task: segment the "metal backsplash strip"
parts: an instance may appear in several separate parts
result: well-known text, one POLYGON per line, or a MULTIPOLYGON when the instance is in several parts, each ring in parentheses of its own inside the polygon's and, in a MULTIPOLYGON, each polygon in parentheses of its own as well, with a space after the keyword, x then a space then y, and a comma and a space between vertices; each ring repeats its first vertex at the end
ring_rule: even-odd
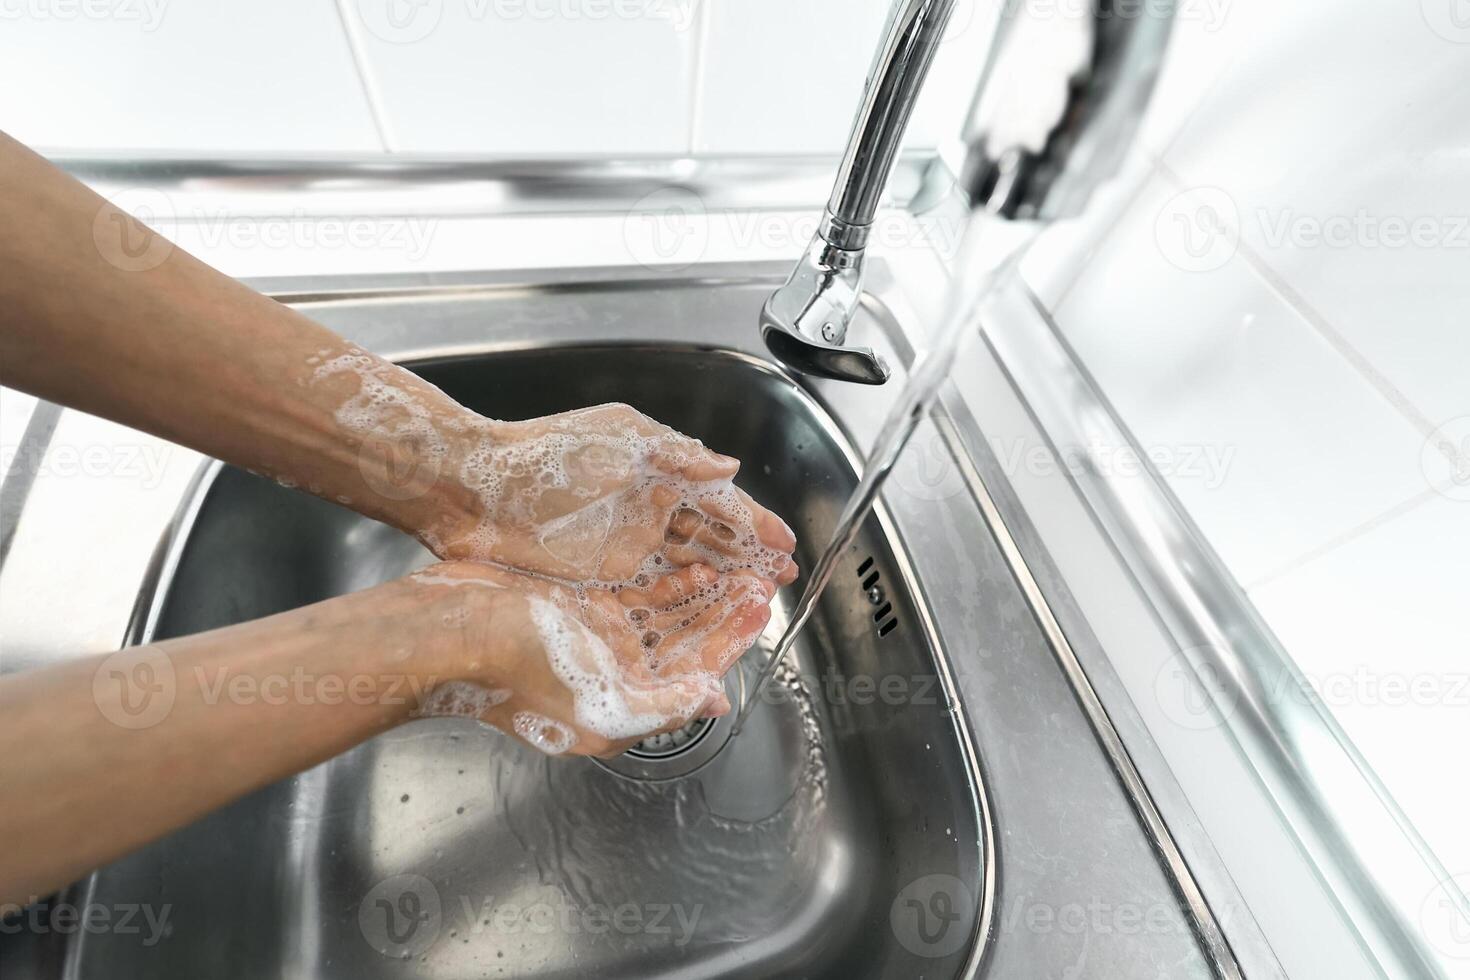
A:
MULTIPOLYGON (((829 193, 832 174, 840 159, 835 155, 771 156, 565 158, 545 160, 419 157, 405 155, 318 159, 140 157, 119 155, 54 158, 54 162, 104 196, 125 192, 161 192, 179 217, 226 212, 233 216, 290 214, 297 217, 392 216, 439 217, 481 215, 592 214, 695 206, 712 211, 822 207, 829 193)), ((930 150, 902 155, 887 191, 890 204, 905 208, 925 187, 926 179, 943 179, 948 172, 933 166, 937 156, 930 150)))

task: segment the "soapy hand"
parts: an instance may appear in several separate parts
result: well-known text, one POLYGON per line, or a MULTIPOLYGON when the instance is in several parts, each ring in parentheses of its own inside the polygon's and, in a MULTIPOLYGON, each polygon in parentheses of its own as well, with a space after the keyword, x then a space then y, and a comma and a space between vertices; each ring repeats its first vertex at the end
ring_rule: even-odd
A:
POLYGON ((420 716, 471 716, 519 737, 547 754, 616 756, 647 735, 679 728, 695 717, 724 715, 731 709, 719 679, 766 625, 775 584, 744 571, 723 575, 695 564, 653 581, 647 589, 574 587, 479 563, 450 562, 428 568, 401 581, 429 606, 417 620, 435 635, 437 684, 420 707, 420 716))
POLYGON ((739 460, 724 456, 623 404, 610 404, 523 422, 474 421, 452 425, 451 444, 459 447, 448 465, 462 490, 460 514, 422 537, 443 558, 491 561, 572 581, 647 586, 655 577, 699 563, 723 573, 746 571, 784 586, 796 578, 793 532, 781 519, 733 485, 739 460))
MULTIPOLYGON (((608 404, 520 422, 495 421, 473 413, 412 373, 354 345, 321 350, 309 360, 314 395, 338 400, 333 420, 358 458, 358 468, 372 496, 340 495, 362 512, 412 532, 441 559, 493 562, 570 581, 646 585, 655 577, 700 562, 722 573, 744 570, 784 585, 795 580, 794 534, 782 520, 733 485, 739 463, 623 404, 608 404)), ((329 496, 329 484, 297 474, 277 474, 329 496)))

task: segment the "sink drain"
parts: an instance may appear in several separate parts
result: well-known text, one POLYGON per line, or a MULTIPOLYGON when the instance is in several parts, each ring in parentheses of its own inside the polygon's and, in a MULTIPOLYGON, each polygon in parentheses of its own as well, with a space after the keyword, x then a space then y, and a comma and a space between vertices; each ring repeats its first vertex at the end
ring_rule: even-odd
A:
MULTIPOLYGON (((695 719, 681 729, 648 737, 613 760, 592 759, 598 766, 625 778, 648 782, 665 781, 685 777, 701 769, 716 756, 728 740, 734 724, 736 711, 715 719, 695 719)), ((737 711, 743 701, 745 687, 743 670, 738 667, 724 677, 725 694, 737 711)))
POLYGON ((649 737, 628 750, 627 755, 646 760, 666 760, 692 750, 715 728, 715 719, 702 718, 695 720, 678 730, 649 737))

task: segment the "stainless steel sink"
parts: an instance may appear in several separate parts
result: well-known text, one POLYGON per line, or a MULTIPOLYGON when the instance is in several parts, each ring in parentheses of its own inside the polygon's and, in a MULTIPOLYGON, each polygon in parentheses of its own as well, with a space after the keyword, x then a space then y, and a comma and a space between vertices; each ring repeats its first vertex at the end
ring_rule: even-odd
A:
MULTIPOLYGON (((78 936, 69 957, 82 977, 547 977, 956 976, 977 951, 983 873, 977 774, 953 711, 934 641, 908 581, 905 560, 873 517, 838 575, 795 657, 796 671, 721 755, 694 777, 657 784, 630 781, 583 760, 551 760, 469 720, 420 720, 237 804, 96 874, 89 898, 101 904, 171 906, 169 940, 150 946, 116 934, 78 936), (905 887, 932 874, 972 883, 968 902, 943 902, 946 949, 902 941, 890 919, 905 887), (878 692, 879 678, 903 678, 900 696, 878 692)), ((673 345, 583 343, 414 361, 414 369, 472 408, 493 417, 515 418, 622 400, 745 461, 742 485, 786 517, 800 535, 799 561, 811 566, 855 480, 852 449, 825 410, 779 369, 739 351, 673 345)), ((228 467, 212 474, 153 620, 157 640, 215 628, 374 585, 429 562, 429 554, 401 533, 228 467)), ((774 636, 794 595, 785 594, 769 635, 774 636)))
MULTIPOLYGON (((727 750, 691 779, 632 783, 587 761, 550 761, 468 721, 419 721, 248 799, 81 881, 56 900, 81 912, 96 906, 133 929, 0 929, 0 977, 11 980, 66 978, 607 977, 1238 977, 1230 949, 1136 775, 1032 572, 1049 567, 980 430, 959 399, 946 397, 921 429, 796 652, 797 674, 727 750), (139 906, 168 926, 155 936, 139 906)), ((371 348, 410 364, 481 412, 513 418, 620 398, 747 460, 741 482, 793 523, 809 568, 903 377, 922 324, 883 262, 874 262, 853 335, 895 367, 895 382, 877 388, 791 378, 772 363, 755 327, 760 305, 787 272, 782 263, 705 264, 677 273, 620 268, 267 281, 254 284, 371 348)), ((0 609, 6 671, 58 661, 88 649, 73 634, 134 643, 220 626, 374 584, 429 560, 412 540, 334 507, 176 451, 167 493, 96 493, 58 508, 28 505, 1 574, 30 598, 0 609), (47 549, 57 513, 106 529, 84 567, 47 549)), ((783 595, 770 634, 778 632, 793 596, 783 595)), ((1225 904, 1233 924, 1251 921, 1238 905, 1225 904)))

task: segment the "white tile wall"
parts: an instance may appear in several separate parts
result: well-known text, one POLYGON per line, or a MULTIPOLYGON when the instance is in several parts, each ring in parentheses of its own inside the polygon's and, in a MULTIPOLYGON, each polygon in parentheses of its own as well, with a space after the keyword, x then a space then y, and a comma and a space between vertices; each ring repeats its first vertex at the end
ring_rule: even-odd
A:
MULTIPOLYGON (((835 153, 841 149, 891 0, 645 0, 634 4, 563 0, 107 0, 75 7, 16 0, 0 7, 0 126, 25 142, 49 150, 139 149, 210 153, 416 152, 532 156, 689 153, 835 153)), ((981 67, 995 0, 961 0, 911 128, 910 145, 932 147, 956 134, 981 67)))
POLYGON ((1254 599, 1327 703, 1453 874, 1470 867, 1470 841, 1466 837, 1466 815, 1470 813, 1470 783, 1464 758, 1470 709, 1470 617, 1465 616, 1467 588, 1470 584, 1470 503, 1437 497, 1252 592, 1254 599))
POLYGON ((1470 741, 1470 639, 1464 613, 1470 575, 1470 232, 1470 95, 1463 82, 1470 59, 1470 30, 1444 15, 1449 4, 1235 0, 1215 31, 1182 23, 1145 141, 1148 158, 1123 203, 1050 240, 1026 271, 1053 306, 1060 326, 1143 444, 1178 451, 1210 446, 1232 456, 1224 481, 1209 489, 1197 474, 1165 473, 1171 485, 1408 814, 1453 873, 1470 870, 1470 841, 1465 837, 1466 781, 1446 769, 1470 741))
POLYGON ((1140 195, 1055 313, 1068 339, 1145 448, 1174 456, 1161 465, 1177 494, 1242 582, 1254 582, 1321 544, 1426 490, 1419 467, 1423 440, 1414 427, 1385 404, 1313 329, 1279 300, 1238 254, 1209 271, 1185 271, 1171 264, 1171 249, 1160 247, 1155 228, 1176 191, 1166 181, 1156 180, 1140 195))
POLYGON ((362 55, 362 68, 378 98, 390 148, 397 151, 490 153, 506 155, 680 153, 687 151, 700 20, 699 8, 689 0, 668 0, 632 5, 560 3, 549 0, 433 0, 414 7, 405 0, 344 0, 343 7, 362 55), (413 11, 405 21, 395 22, 386 13, 397 5, 413 11), (636 11, 639 16, 618 16, 619 10, 636 11))
POLYGON ((845 143, 891 2, 879 0, 710 0, 707 50, 703 70, 703 100, 694 147, 701 152, 839 152, 845 143))
MULTIPOLYGON (((702 75, 702 97, 692 141, 696 151, 715 153, 771 152, 838 153, 842 150, 893 0, 705 0, 709 5, 702 75)), ((985 60, 996 14, 994 0, 959 0, 909 126, 907 142, 910 147, 934 148, 957 137, 985 60)))
POLYGON ((1221 187, 1244 241, 1259 255, 1260 262, 1369 366, 1384 395, 1435 426, 1466 410, 1465 366, 1470 363, 1470 330, 1466 330, 1463 300, 1470 299, 1470 115, 1463 82, 1470 63, 1470 49, 1431 30, 1425 12, 1449 4, 1357 4, 1346 18, 1340 4, 1311 0, 1281 7, 1238 53, 1222 80, 1225 92, 1200 104, 1165 159, 1187 184, 1221 187), (1310 72, 1301 70, 1303 51, 1312 51, 1310 72))
POLYGON ((110 0, 101 3, 67 4, 27 1, 0 5, 0 129, 42 150, 137 149, 172 151, 295 151, 333 153, 377 150, 380 146, 338 15, 330 0, 110 0))

